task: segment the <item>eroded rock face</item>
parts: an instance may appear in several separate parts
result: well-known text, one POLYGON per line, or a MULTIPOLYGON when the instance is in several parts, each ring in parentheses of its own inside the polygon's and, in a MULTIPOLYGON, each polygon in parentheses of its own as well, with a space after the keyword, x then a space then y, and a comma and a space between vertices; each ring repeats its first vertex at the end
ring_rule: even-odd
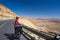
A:
POLYGON ((6 7, 0 4, 0 19, 10 19, 16 17, 18 15, 15 14, 10 10, 6 7))

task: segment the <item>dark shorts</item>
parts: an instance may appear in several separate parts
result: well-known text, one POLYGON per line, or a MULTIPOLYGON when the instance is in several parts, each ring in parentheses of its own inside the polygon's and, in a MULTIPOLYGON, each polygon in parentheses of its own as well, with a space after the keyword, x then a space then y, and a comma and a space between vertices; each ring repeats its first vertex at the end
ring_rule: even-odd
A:
POLYGON ((16 27, 15 30, 15 34, 19 33, 19 31, 21 35, 22 33, 22 27, 16 27))

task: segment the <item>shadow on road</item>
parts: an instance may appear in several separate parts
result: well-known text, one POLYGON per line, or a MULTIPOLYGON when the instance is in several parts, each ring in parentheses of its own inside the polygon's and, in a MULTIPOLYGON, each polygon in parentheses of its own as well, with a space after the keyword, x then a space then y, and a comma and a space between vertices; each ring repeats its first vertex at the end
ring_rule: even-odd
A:
POLYGON ((8 38, 6 39, 13 40, 14 40, 14 34, 12 33, 10 34, 3 34, 8 38))

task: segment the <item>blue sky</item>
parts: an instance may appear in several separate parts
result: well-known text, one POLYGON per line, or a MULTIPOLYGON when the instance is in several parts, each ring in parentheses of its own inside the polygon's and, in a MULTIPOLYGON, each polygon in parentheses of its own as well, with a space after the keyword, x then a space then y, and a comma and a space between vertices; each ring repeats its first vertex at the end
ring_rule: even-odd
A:
POLYGON ((38 18, 60 18, 60 0, 0 0, 0 3, 4 5, 17 14, 21 16, 29 17, 38 18))

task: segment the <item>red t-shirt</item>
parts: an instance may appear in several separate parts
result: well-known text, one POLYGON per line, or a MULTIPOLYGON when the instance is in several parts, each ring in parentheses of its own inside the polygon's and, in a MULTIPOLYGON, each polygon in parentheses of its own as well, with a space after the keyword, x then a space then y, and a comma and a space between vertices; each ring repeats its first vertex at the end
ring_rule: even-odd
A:
POLYGON ((18 27, 19 23, 18 20, 15 20, 15 22, 14 27, 18 27))

